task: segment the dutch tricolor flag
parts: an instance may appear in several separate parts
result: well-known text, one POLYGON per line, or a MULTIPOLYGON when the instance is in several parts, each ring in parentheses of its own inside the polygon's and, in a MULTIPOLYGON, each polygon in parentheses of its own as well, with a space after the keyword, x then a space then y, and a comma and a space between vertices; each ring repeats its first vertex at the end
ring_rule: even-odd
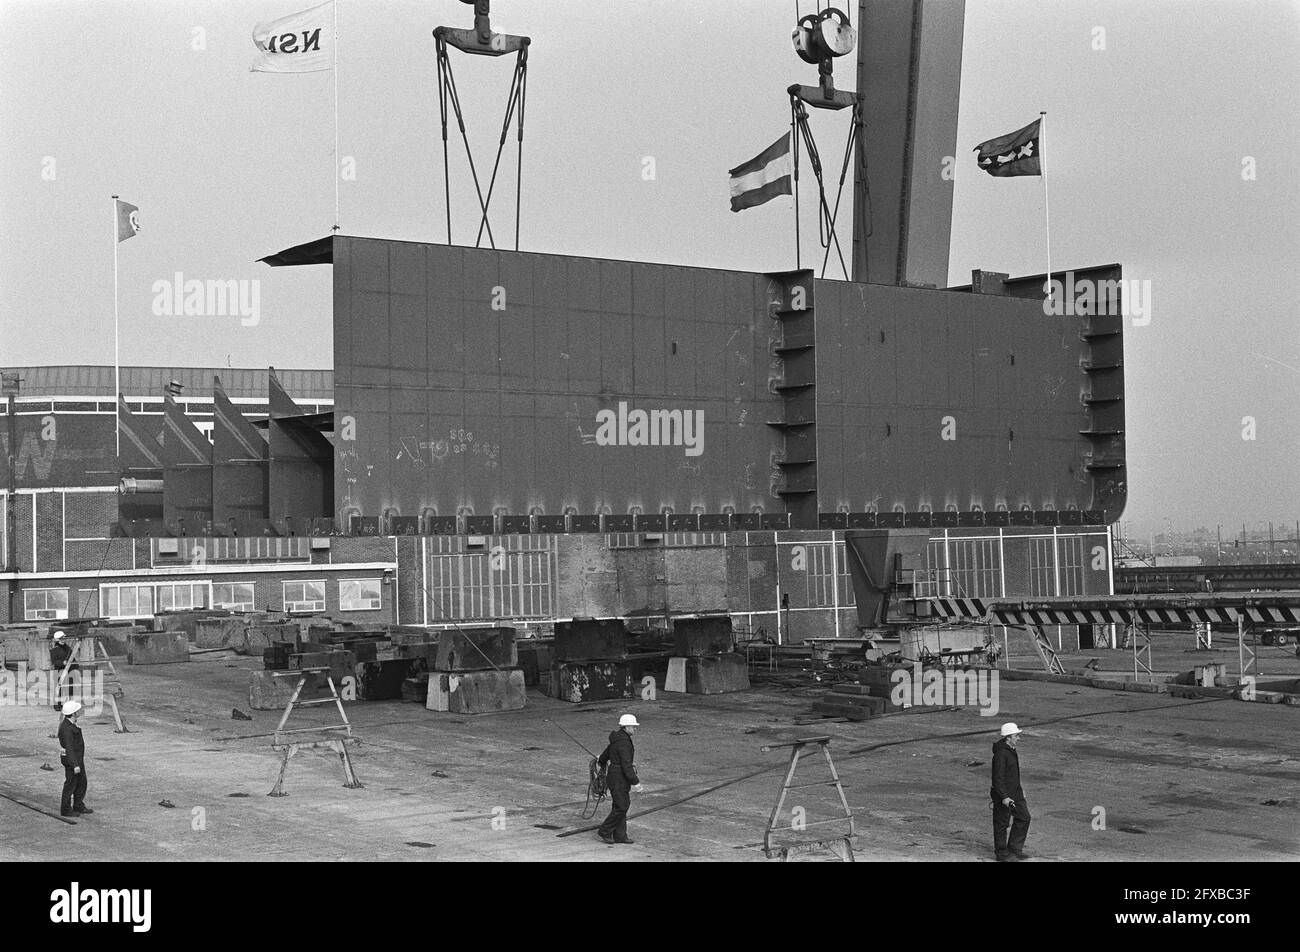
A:
POLYGON ((736 211, 760 205, 779 195, 792 195, 792 170, 790 152, 790 134, 786 133, 756 157, 730 170, 731 211, 736 211))

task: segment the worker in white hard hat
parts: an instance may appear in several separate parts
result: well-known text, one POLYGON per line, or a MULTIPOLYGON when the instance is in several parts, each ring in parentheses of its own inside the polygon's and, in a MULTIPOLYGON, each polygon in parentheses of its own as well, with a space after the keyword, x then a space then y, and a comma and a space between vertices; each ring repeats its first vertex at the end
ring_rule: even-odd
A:
MULTIPOLYGON (((56 631, 53 636, 50 652, 51 667, 56 673, 56 683, 63 678, 62 674, 64 667, 69 667, 69 679, 65 684, 66 698, 70 700, 73 696, 73 686, 71 680, 71 672, 80 670, 76 664, 69 664, 73 654, 73 649, 67 640, 64 632, 56 631)), ((53 700, 53 705, 56 709, 61 707, 62 701, 56 696, 53 700)))
POLYGON ((635 842, 628 837, 626 819, 630 804, 630 792, 640 793, 642 789, 634 764, 634 748, 632 736, 640 725, 633 714, 623 714, 619 720, 619 728, 610 734, 608 746, 598 759, 599 766, 607 769, 607 782, 613 805, 610 813, 598 830, 599 839, 608 844, 631 844, 635 842))
POLYGON ((94 813, 84 802, 87 786, 84 741, 81 728, 77 724, 83 706, 73 699, 63 704, 61 711, 62 716, 58 730, 58 739, 62 750, 61 761, 65 769, 65 781, 62 792, 60 815, 66 817, 94 813))
POLYGON ((998 862, 1019 861, 1027 858, 1024 847, 1031 820, 1021 782, 1017 748, 1022 731, 1013 721, 1002 725, 999 739, 993 747, 991 799, 992 803, 995 856, 998 862))

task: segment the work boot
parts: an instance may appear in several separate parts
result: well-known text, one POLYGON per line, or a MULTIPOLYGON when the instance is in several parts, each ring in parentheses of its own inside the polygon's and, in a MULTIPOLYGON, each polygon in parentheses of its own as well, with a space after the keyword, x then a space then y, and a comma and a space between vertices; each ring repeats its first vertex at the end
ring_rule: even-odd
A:
POLYGON ((602 832, 598 832, 598 836, 600 840, 608 845, 614 845, 616 842, 612 835, 602 832))
POLYGON ((1029 858, 1029 854, 1027 852, 1019 850, 1011 850, 1012 854, 1019 860, 1026 860, 1029 858))
POLYGON ((90 807, 83 805, 75 807, 74 808, 73 812, 77 814, 92 814, 95 812, 90 807))
POLYGON ((633 845, 635 841, 629 838, 614 839, 612 842, 619 844, 629 845, 633 845))
POLYGON ((65 810, 61 809, 60 814, 63 817, 72 817, 76 815, 73 810, 69 809, 65 810))

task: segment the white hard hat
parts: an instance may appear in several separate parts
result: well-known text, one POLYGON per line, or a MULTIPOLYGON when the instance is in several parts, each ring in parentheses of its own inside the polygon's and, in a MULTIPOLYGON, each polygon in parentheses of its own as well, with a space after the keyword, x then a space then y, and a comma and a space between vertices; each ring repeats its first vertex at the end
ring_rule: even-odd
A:
POLYGON ((53 639, 55 641, 63 639, 65 637, 65 633, 61 631, 54 632, 53 639))
POLYGON ((1013 722, 1009 722, 1002 725, 1001 730, 1001 736, 1006 737, 1012 735, 1022 733, 1021 729, 1013 722))
POLYGON ((62 707, 61 711, 64 716, 70 716, 76 713, 82 709, 82 704, 74 700, 68 700, 62 707))
POLYGON ((631 714, 625 714, 620 717, 619 724, 620 727, 629 726, 640 726, 635 716, 631 714))

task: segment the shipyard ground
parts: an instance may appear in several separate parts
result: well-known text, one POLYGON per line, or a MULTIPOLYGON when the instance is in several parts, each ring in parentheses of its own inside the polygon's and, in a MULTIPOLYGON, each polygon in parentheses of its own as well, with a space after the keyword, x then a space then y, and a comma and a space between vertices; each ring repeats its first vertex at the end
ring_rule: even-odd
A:
MULTIPOLYGON (((998 715, 984 718, 973 708, 904 713, 864 721, 798 727, 818 689, 763 687, 745 693, 708 697, 660 694, 656 701, 571 705, 531 692, 522 711, 475 717, 433 713, 405 701, 348 704, 359 741, 350 749, 363 789, 344 789, 341 765, 329 751, 302 752, 290 763, 283 798, 268 798, 280 762, 270 743, 278 712, 253 712, 253 721, 231 719, 233 707, 247 712, 247 674, 261 665, 254 658, 224 658, 178 665, 119 667, 126 692, 122 707, 130 732, 117 735, 107 714, 85 719, 91 815, 71 825, 31 808, 57 811, 62 775, 50 708, 6 707, 0 714, 0 860, 87 861, 373 860, 766 861, 759 844, 783 774, 787 751, 761 753, 762 744, 827 732, 857 820, 856 859, 876 861, 990 861, 989 750, 999 723, 1010 718, 1025 728, 1020 761, 1034 821, 1027 846, 1035 861, 1300 860, 1300 707, 1225 700, 1193 700, 1034 681, 1001 681, 998 715), (561 726, 597 751, 625 708, 642 719, 636 752, 646 791, 634 797, 630 830, 636 845, 608 847, 580 828, 588 757, 557 729, 561 726)), ((1236 664, 1236 650, 1188 651, 1191 635, 1157 635, 1154 666, 1165 675, 1218 659, 1236 664)), ((830 788, 810 787, 794 793, 784 813, 802 806, 809 822, 831 816, 830 788)), ((1260 648, 1261 672, 1284 679, 1300 676, 1294 648, 1260 648)), ((1098 657, 1100 671, 1132 676, 1130 654, 1095 651, 1064 656, 1068 668, 1098 657)), ((1015 652, 1015 667, 1034 668, 1031 656, 1015 652)), ((808 853, 798 860, 830 859, 829 854, 808 853)), ((823 776, 814 760, 805 778, 823 776)))

